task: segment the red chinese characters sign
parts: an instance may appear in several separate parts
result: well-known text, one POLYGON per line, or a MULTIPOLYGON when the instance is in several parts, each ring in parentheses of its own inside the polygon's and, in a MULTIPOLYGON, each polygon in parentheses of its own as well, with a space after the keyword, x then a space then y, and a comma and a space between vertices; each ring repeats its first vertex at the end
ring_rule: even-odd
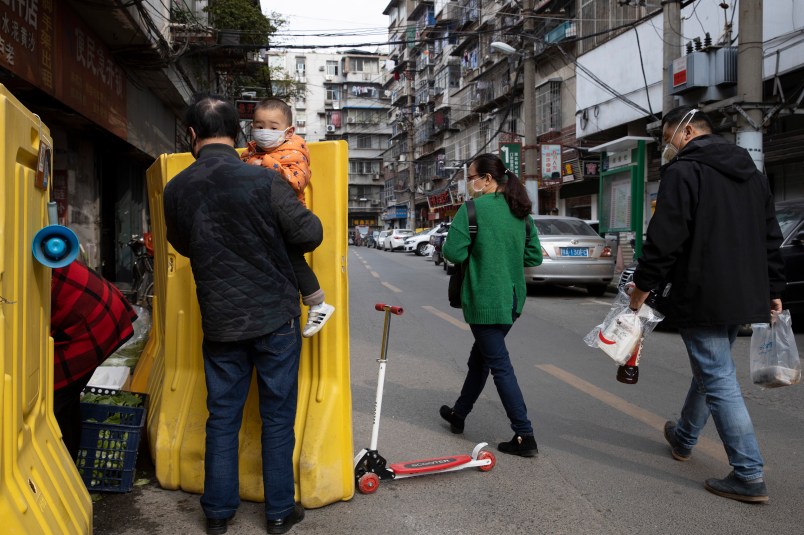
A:
POLYGON ((89 119, 123 139, 127 138, 126 87, 127 81, 124 73, 114 60, 106 47, 73 12, 66 3, 53 0, 0 0, 0 65, 66 104, 89 119))
POLYGON ((450 190, 447 190, 440 193, 434 195, 430 195, 427 197, 430 210, 434 210, 445 206, 449 206, 453 204, 452 194, 450 190))

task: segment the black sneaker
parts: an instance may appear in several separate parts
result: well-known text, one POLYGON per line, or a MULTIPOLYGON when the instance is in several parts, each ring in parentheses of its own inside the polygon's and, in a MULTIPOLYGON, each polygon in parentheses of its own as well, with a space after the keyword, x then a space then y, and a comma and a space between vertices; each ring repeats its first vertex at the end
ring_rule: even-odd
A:
POLYGON ((283 534, 287 532, 296 524, 300 522, 304 519, 305 511, 303 507, 299 504, 296 504, 292 512, 283 518, 276 520, 268 520, 267 525, 267 532, 270 534, 283 534))
POLYGON ((457 434, 463 433, 464 430, 465 418, 460 416, 451 408, 449 406, 443 405, 440 409, 440 416, 445 420, 450 423, 450 429, 452 433, 457 434))
POLYGON ((504 453, 526 457, 534 457, 538 452, 538 448, 534 436, 531 435, 527 436, 516 435, 509 441, 498 444, 498 450, 504 453))
POLYGON ((719 496, 747 503, 766 503, 769 499, 766 486, 763 479, 756 481, 743 481, 737 478, 732 471, 725 479, 709 479, 705 481, 704 485, 707 490, 719 496))
POLYGON ((207 518, 206 531, 207 535, 221 535, 226 533, 228 529, 228 523, 234 518, 234 514, 228 518, 220 519, 207 518))
POLYGON ((688 461, 691 456, 691 450, 680 445, 675 435, 675 431, 676 425, 670 421, 666 421, 664 428, 664 436, 670 447, 672 456, 675 460, 683 462, 688 461))

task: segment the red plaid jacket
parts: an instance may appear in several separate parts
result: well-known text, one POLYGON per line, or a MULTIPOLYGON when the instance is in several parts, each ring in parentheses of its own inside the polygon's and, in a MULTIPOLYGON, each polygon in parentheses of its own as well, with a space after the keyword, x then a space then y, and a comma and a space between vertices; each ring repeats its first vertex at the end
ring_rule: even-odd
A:
POLYGON ((65 267, 53 269, 51 295, 51 335, 54 339, 54 389, 58 390, 89 374, 111 354, 133 335, 133 322, 137 317, 132 307, 118 289, 79 261, 75 261, 65 267))

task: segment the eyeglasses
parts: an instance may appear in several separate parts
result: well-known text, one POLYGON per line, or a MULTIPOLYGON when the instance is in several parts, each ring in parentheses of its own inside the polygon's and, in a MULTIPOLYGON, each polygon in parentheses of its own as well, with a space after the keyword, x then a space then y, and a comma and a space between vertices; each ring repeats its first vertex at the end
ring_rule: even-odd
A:
POLYGON ((486 174, 477 174, 473 175, 470 175, 466 177, 466 180, 476 180, 477 178, 481 178, 486 174))

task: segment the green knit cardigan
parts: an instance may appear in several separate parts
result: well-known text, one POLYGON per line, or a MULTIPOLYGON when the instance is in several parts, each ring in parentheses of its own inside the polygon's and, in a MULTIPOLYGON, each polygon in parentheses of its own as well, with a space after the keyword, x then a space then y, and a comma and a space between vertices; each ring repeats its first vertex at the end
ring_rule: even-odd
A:
MULTIPOLYGON (((513 311, 521 315, 526 296, 526 287, 523 267, 539 266, 542 261, 542 253, 537 231, 533 220, 529 215, 524 222, 512 214, 502 193, 491 193, 475 199, 478 229, 461 290, 461 302, 465 321, 470 324, 513 324, 513 311), (526 224, 531 225, 531 240, 526 244, 526 224)), ((451 225, 443 251, 444 257, 458 266, 466 260, 469 252, 470 240, 466 205, 459 208, 451 225)))

